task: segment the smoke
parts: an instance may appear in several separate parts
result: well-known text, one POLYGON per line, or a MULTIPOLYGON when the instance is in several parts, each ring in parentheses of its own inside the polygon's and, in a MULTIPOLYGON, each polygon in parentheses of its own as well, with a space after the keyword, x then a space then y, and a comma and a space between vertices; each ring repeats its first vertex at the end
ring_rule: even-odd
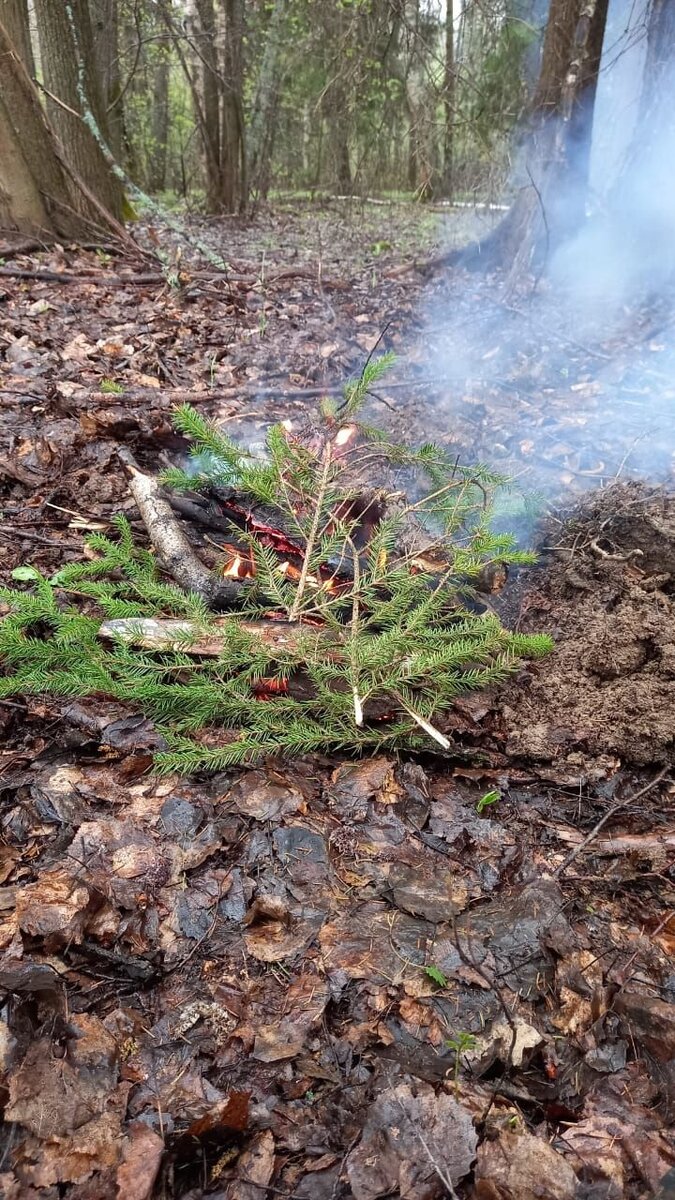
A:
POLYGON ((514 299, 499 291, 499 284, 464 278, 436 285, 424 334, 425 356, 431 353, 432 369, 447 381, 433 413, 437 433, 451 446, 509 471, 526 487, 559 496, 566 489, 582 490, 629 474, 673 482, 675 458, 675 43, 654 87, 645 76, 647 41, 647 0, 611 0, 590 143, 591 187, 585 222, 555 250, 534 297, 514 299))

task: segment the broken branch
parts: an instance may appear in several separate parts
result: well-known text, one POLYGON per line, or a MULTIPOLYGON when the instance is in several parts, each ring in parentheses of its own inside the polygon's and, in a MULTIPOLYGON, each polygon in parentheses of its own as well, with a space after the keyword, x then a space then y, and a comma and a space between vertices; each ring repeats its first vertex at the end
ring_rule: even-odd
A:
POLYGON ((156 552, 159 563, 182 588, 201 597, 215 610, 220 610, 239 603, 241 598, 241 584, 231 579, 221 579, 201 562, 174 516, 169 501, 163 497, 158 481, 140 471, 129 451, 123 447, 117 452, 126 469, 129 477, 129 487, 138 507, 142 519, 156 552))

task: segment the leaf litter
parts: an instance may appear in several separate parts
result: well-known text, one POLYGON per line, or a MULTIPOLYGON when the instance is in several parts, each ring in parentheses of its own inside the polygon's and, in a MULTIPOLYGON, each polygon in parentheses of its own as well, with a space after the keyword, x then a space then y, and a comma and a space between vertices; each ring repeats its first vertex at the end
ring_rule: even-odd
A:
MULTIPOLYGON (((629 434, 600 422, 608 359, 628 387, 617 348, 601 347, 602 359, 557 343, 555 369, 544 363, 548 333, 525 368, 491 354, 492 374, 456 405, 446 441, 472 456, 497 441, 533 486, 556 475, 557 501, 539 529, 541 565, 513 581, 493 605, 513 626, 554 632, 555 654, 501 690, 460 700, 446 731, 453 744, 447 760, 335 762, 319 757, 207 778, 159 779, 147 771, 159 742, 151 724, 118 703, 27 699, 0 706, 2 741, 0 785, 0 1100, 4 1116, 0 1190, 9 1200, 295 1197, 299 1200, 464 1197, 480 1200, 657 1196, 675 1162, 675 979, 672 966, 673 714, 675 507, 669 487, 621 479, 579 503, 588 482, 568 421, 571 389, 601 435, 603 457, 621 463, 629 434), (481 809, 481 797, 496 788, 500 803, 481 809)), ((137 520, 115 452, 124 443, 153 470, 185 452, 170 423, 173 403, 187 393, 211 416, 255 430, 307 408, 297 391, 332 385, 359 369, 376 339, 400 352, 399 376, 422 381, 431 367, 416 356, 422 279, 397 269, 421 249, 418 218, 387 216, 387 250, 370 256, 357 221, 311 211, 247 226, 224 222, 232 278, 190 266, 182 289, 129 281, 137 266, 120 262, 107 272, 87 253, 60 248, 15 261, 19 270, 69 273, 73 281, 1 278, 5 317, 0 400, 3 574, 27 564, 49 572, 81 556, 82 531, 106 528, 118 510, 137 520)), ((444 394, 420 383, 409 390, 381 387, 391 424, 429 435, 428 413, 444 394)), ((487 295, 478 281, 462 312, 480 323, 487 295)))

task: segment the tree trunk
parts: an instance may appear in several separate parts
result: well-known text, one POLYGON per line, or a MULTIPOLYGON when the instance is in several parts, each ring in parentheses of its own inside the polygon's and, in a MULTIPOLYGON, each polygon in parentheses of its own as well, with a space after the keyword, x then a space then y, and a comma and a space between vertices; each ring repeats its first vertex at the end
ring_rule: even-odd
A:
POLYGON ((249 186, 259 199, 266 199, 270 184, 271 158, 276 134, 282 66, 281 55, 282 32, 287 10, 287 0, 275 0, 268 27, 248 139, 249 149, 249 186))
MULTIPOLYGON (((105 220, 98 208, 78 188, 66 169, 61 157, 61 150, 45 117, 37 91, 4 25, 0 22, 0 170, 0 229, 48 238, 56 236, 70 240, 97 233, 105 226, 105 220)), ((4 17, 11 6, 5 4, 1 10, 4 17)))
POLYGON ((444 119, 443 138, 443 165, 442 194, 450 200, 453 194, 453 155, 455 108, 455 71, 454 48, 454 23, 453 0, 447 0, 445 35, 444 83, 443 96, 444 119))
POLYGON ((223 9, 225 20, 224 86, 222 120, 221 160, 223 181, 222 192, 222 206, 225 211, 232 212, 241 211, 245 206, 247 194, 247 172, 243 102, 243 56, 244 22, 243 0, 223 0, 223 9))
POLYGON ((56 3, 52 0, 34 0, 37 20, 45 87, 54 99, 47 98, 47 111, 51 123, 61 139, 68 163, 102 205, 119 221, 123 216, 124 194, 121 184, 112 173, 90 124, 92 120, 97 124, 101 137, 105 140, 107 124, 96 79, 93 58, 93 39, 86 0, 66 0, 56 3))
POLYGON ((530 271, 534 263, 543 264, 553 249, 584 222, 588 187, 589 156, 594 102, 609 0, 552 0, 543 48, 541 69, 531 108, 525 167, 526 179, 508 214, 479 250, 463 256, 468 266, 480 261, 485 267, 511 264, 510 279, 512 283, 530 271))
POLYGON ((28 0, 0 0, 0 20, 4 26, 6 34, 13 45, 30 78, 35 79, 35 66, 30 37, 28 0))
POLYGON ((150 152, 148 187, 151 193, 161 192, 166 188, 168 134, 169 128, 169 94, 170 60, 168 54, 162 52, 157 65, 154 83, 154 103, 152 115, 152 140, 150 152))
POLYGON ((628 285, 633 291, 644 288, 658 294, 671 285, 675 271, 675 219, 672 192, 673 163, 675 159, 675 111, 673 104, 675 25, 675 0, 653 0, 649 8, 647 41, 638 114, 623 168, 609 196, 608 211, 615 230, 617 267, 623 271, 628 285))
POLYGON ((118 0, 89 0, 93 41, 94 62, 99 82, 96 92, 100 92, 104 119, 101 128, 107 137, 110 148, 116 159, 121 162, 124 156, 124 119, 119 62, 119 21, 118 0))
POLYGON ((221 103, 222 83, 218 60, 218 42, 214 4, 213 0, 196 0, 195 6, 199 24, 196 45, 200 66, 203 124, 202 134, 204 143, 207 210, 212 213, 219 213, 223 207, 223 188, 221 146, 221 103))

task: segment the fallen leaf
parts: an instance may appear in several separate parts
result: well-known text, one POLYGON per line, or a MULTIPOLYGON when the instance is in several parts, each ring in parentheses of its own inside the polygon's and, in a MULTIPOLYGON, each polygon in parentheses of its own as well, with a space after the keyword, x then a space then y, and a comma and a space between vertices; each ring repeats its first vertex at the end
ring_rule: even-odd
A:
POLYGON ((518 1067, 522 1066, 525 1053, 540 1046, 545 1039, 537 1029, 520 1018, 515 1017, 512 1025, 505 1021, 496 1021, 486 1034, 476 1039, 476 1047, 467 1051, 465 1056, 469 1062, 479 1061, 491 1053, 502 1062, 518 1067))
POLYGON ((299 812, 304 808, 304 799, 302 793, 291 785, 271 783, 262 771, 251 771, 238 782, 226 796, 226 800, 234 806, 237 811, 260 821, 270 821, 299 812))
POLYGON ((259 1200, 264 1195, 273 1175, 275 1146, 273 1135, 270 1130, 264 1130, 255 1136, 251 1143, 238 1159, 236 1169, 237 1177, 228 1187, 226 1194, 227 1200, 259 1200))
POLYGON ((123 1158, 118 1168, 116 1177, 117 1195, 118 1200, 149 1200, 156 1180, 164 1150, 163 1140, 143 1121, 134 1121, 128 1127, 123 1146, 123 1158))
POLYGON ((85 921, 85 913, 90 901, 90 892, 87 886, 73 874, 60 868, 49 871, 43 871, 36 882, 26 886, 17 893, 16 912, 19 928, 33 937, 45 937, 56 934, 62 941, 77 942, 82 940, 85 921))
POLYGON ((5 1119, 19 1123, 36 1136, 42 1138, 65 1136, 104 1113, 110 1095, 117 1083, 117 1044, 97 1017, 86 1014, 76 1014, 70 1019, 64 1057, 58 1057, 50 1040, 42 1037, 31 1044, 19 1068, 11 1075, 9 1085, 9 1103, 5 1111, 5 1119))
POLYGON ((577 1193, 578 1179, 572 1168, 563 1156, 555 1151, 545 1139, 525 1132, 502 1130, 496 1140, 486 1139, 479 1148, 475 1174, 474 1200, 573 1200, 577 1193))
POLYGON ((448 1194, 442 1179, 447 1178, 454 1187, 469 1171, 476 1154, 477 1138, 469 1113, 447 1094, 436 1095, 429 1085, 420 1085, 414 1093, 409 1085, 403 1083, 380 1093, 370 1109, 359 1145, 349 1154, 346 1165, 349 1181, 355 1200, 374 1200, 394 1193, 405 1200, 434 1200, 448 1194))

